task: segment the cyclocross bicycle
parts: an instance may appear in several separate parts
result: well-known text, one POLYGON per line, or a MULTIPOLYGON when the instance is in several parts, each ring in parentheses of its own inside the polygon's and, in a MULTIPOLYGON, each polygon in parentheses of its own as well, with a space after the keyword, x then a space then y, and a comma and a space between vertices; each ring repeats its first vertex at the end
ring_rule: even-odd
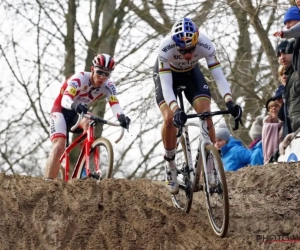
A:
MULTIPOLYGON (((105 124, 113 126, 120 126, 120 124, 111 122, 98 117, 86 114, 81 113, 76 123, 69 131, 74 132, 79 125, 83 117, 89 119, 89 124, 88 129, 69 145, 69 135, 67 131, 66 149, 60 159, 60 164, 64 163, 64 167, 61 166, 60 173, 61 177, 66 181, 70 180, 69 179, 70 157, 69 158, 70 153, 76 146, 80 145, 81 147, 80 153, 73 171, 71 178, 83 179, 88 178, 93 178, 99 181, 105 178, 111 178, 112 176, 114 156, 113 148, 110 141, 104 137, 96 138, 94 132, 96 126, 100 124, 105 124)), ((124 133, 124 129, 122 127, 122 132, 119 138, 114 142, 117 143, 122 139, 124 133)))
MULTIPOLYGON (((175 159, 178 171, 179 193, 171 196, 174 206, 188 213, 191 207, 193 198, 193 193, 203 190, 205 195, 207 211, 210 223, 215 234, 220 237, 224 237, 227 232, 229 221, 229 204, 226 178, 219 152, 216 149, 210 139, 206 120, 215 115, 230 114, 228 110, 224 111, 206 112, 195 114, 187 114, 188 119, 197 117, 200 118, 198 123, 187 123, 178 129, 177 138, 177 151, 175 159), (188 130, 188 126, 196 126, 200 128, 199 142, 197 150, 197 154, 193 165, 190 141, 188 130)), ((181 109, 184 110, 182 91, 186 88, 182 86, 177 89, 177 91, 181 109)), ((233 130, 239 129, 238 128, 240 120, 235 120, 235 126, 233 130)))

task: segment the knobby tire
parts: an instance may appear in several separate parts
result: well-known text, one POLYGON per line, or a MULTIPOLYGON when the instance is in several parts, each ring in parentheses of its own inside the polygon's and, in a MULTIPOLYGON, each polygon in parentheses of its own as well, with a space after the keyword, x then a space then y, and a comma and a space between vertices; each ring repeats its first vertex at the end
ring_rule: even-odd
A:
MULTIPOLYGON (((207 211, 210 223, 215 234, 220 237, 224 237, 227 233, 229 222, 229 202, 227 185, 225 172, 223 166, 219 153, 216 148, 212 145, 205 145, 206 155, 206 159, 202 159, 208 162, 209 155, 214 158, 215 167, 218 174, 217 175, 220 182, 216 189, 208 190, 207 187, 207 178, 204 178, 203 174, 204 182, 204 189, 206 200, 207 211), (217 202, 213 205, 213 198, 218 198, 224 203, 219 207, 222 211, 223 215, 220 216, 215 209, 217 206, 217 202), (220 223, 216 220, 219 219, 220 223), (212 192, 211 190, 216 190, 212 192), (215 204, 215 208, 213 207, 215 204)), ((204 173, 203 164, 202 165, 202 173, 204 173)))
POLYGON ((188 161, 187 156, 187 151, 185 143, 185 139, 184 136, 181 136, 176 155, 175 159, 177 168, 180 171, 178 171, 179 193, 176 195, 171 195, 171 199, 174 206, 179 209, 185 212, 185 213, 189 213, 192 204, 193 194, 191 181, 189 177, 190 175, 188 171, 189 171, 188 164, 187 166, 188 161))
MULTIPOLYGON (((111 178, 113 173, 113 167, 114 155, 113 148, 111 143, 108 139, 104 138, 99 138, 95 140, 91 146, 90 157, 90 171, 92 172, 93 170, 91 166, 93 164, 94 160, 94 154, 97 150, 96 149, 101 150, 99 151, 105 153, 105 159, 100 160, 104 160, 99 167, 102 174, 100 180, 107 178, 111 178)), ((83 160, 80 165, 77 174, 76 178, 81 179, 82 179, 83 170, 85 169, 85 160, 83 160)))

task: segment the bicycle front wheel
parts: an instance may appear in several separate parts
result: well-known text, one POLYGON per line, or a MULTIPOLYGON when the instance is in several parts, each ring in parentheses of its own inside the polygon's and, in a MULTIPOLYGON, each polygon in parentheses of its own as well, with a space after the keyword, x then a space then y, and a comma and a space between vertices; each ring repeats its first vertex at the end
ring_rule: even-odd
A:
POLYGON ((80 179, 84 179, 90 177, 91 177, 97 180, 101 180, 106 178, 110 178, 112 177, 114 156, 113 149, 110 141, 105 138, 99 138, 91 145, 89 163, 90 176, 87 176, 86 172, 86 168, 85 166, 86 162, 84 159, 81 163, 76 178, 80 179))
MULTIPOLYGON (((204 176, 204 187, 206 199, 207 211, 210 223, 212 227, 215 234, 220 237, 224 237, 227 233, 229 221, 229 203, 227 185, 226 178, 222 162, 219 153, 216 148, 212 145, 205 145, 206 156, 206 160, 205 158, 207 170, 211 172, 210 177, 204 176)), ((205 173, 204 171, 201 173, 205 173)))
POLYGON ((172 195, 171 197, 173 205, 183 211, 187 213, 189 213, 192 204, 193 194, 192 186, 190 178, 188 162, 187 155, 187 150, 185 142, 185 138, 181 135, 177 149, 175 160, 178 171, 178 175, 177 177, 179 184, 179 193, 176 195, 172 195))

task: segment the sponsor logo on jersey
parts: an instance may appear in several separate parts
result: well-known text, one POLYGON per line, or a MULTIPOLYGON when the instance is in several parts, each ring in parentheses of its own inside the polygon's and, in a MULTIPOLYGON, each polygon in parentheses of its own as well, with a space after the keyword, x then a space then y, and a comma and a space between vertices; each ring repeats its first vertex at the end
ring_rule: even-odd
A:
POLYGON ((56 116, 55 115, 51 115, 51 117, 50 130, 51 134, 52 134, 56 132, 55 128, 55 124, 54 119, 56 119, 56 116))
POLYGON ((68 89, 68 93, 73 96, 75 96, 77 91, 78 90, 74 87, 69 87, 68 89))
POLYGON ((119 102, 116 96, 112 95, 111 94, 109 101, 110 105, 112 105, 118 103, 119 103, 119 102))
POLYGON ((108 89, 108 90, 112 95, 116 95, 117 91, 116 93, 116 89, 113 83, 111 82, 108 83, 108 88, 106 87, 104 88, 108 89))
POLYGON ((199 42, 198 41, 198 45, 205 48, 205 49, 210 50, 211 48, 211 46, 205 43, 206 44, 199 42))
POLYGON ((183 56, 181 55, 174 55, 174 59, 183 59, 183 56))
POLYGON ((89 104, 91 101, 91 99, 82 97, 80 98, 78 98, 77 101, 80 101, 82 103, 89 104))
POLYGON ((78 82, 74 81, 71 81, 69 85, 74 87, 77 88, 78 88, 78 82))
POLYGON ((171 46, 170 44, 168 45, 161 50, 165 52, 166 52, 171 49, 175 47, 176 45, 177 44, 172 44, 171 46))
POLYGON ((173 62, 172 64, 176 67, 182 69, 193 67, 198 61, 197 60, 195 61, 191 61, 187 62, 189 61, 183 62, 173 62))

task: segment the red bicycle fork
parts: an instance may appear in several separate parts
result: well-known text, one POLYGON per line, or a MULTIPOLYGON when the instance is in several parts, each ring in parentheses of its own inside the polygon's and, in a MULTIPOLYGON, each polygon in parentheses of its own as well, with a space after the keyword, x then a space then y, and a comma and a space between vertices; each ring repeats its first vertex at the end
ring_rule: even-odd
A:
MULTIPOLYGON (((75 165, 74 170, 72 176, 73 179, 77 174, 79 166, 85 156, 86 165, 85 163, 86 173, 88 177, 90 173, 89 166, 90 151, 91 147, 91 146, 94 141, 94 127, 93 127, 89 125, 89 127, 87 131, 79 136, 79 137, 66 148, 63 154, 60 159, 60 163, 61 165, 63 161, 65 158, 65 180, 68 181, 69 179, 69 175, 70 159, 69 155, 72 150, 78 145, 82 144, 81 151, 79 155, 77 163, 75 165)), ((95 151, 95 161, 96 159, 96 153, 95 151)))

